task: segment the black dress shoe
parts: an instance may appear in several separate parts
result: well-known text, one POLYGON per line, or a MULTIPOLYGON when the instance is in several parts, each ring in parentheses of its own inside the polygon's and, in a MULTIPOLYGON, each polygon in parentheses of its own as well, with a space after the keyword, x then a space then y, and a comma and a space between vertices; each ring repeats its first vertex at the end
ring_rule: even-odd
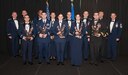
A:
POLYGON ((19 54, 15 56, 21 56, 19 54))
POLYGON ((38 59, 38 57, 35 57, 35 59, 38 59))
POLYGON ((80 65, 75 65, 75 67, 80 67, 80 65))
POLYGON ((86 61, 89 59, 84 59, 86 61))
POLYGON ((43 63, 41 62, 37 63, 39 64, 43 63))
POLYGON ((117 60, 112 59, 109 61, 114 62, 117 60))
POLYGON ((50 62, 47 62, 47 64, 50 64, 50 62))
POLYGON ((53 57, 53 60, 56 60, 56 57, 53 57))
POLYGON ((104 61, 102 60, 99 62, 104 63, 104 61))
POLYGON ((54 58, 51 56, 50 59, 51 60, 54 58))
POLYGON ((93 65, 98 66, 98 64, 96 63, 93 65))
POLYGON ((15 56, 12 57, 16 58, 16 54, 15 56))
POLYGON ((57 65, 60 65, 60 62, 58 62, 57 65))
POLYGON ((63 61, 62 63, 61 61, 61 65, 64 65, 63 61))
POLYGON ((31 62, 27 62, 31 65, 33 65, 33 63, 31 62))
POLYGON ((90 63, 88 64, 93 65, 95 63, 90 63))
POLYGON ((26 65, 26 62, 24 62, 23 65, 26 65))

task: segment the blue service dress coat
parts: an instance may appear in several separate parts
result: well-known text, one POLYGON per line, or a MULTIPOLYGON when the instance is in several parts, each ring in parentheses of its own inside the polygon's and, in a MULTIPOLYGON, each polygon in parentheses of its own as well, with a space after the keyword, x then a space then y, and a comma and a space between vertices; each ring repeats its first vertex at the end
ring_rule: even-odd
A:
POLYGON ((20 25, 20 29, 19 30, 20 34, 20 38, 22 38, 22 47, 21 45, 22 49, 22 55, 23 63, 26 63, 27 62, 27 58, 28 56, 28 60, 31 64, 32 62, 32 55, 33 51, 32 53, 33 40, 35 37, 35 33, 33 25, 33 23, 31 22, 27 24, 24 23, 20 25), (27 30, 27 26, 26 25, 30 26, 29 27, 28 32, 27 30), (31 40, 30 37, 34 38, 31 40), (23 38, 26 37, 25 39, 23 38))
POLYGON ((117 57, 117 47, 118 41, 117 43, 116 39, 120 39, 121 34, 122 30, 122 24, 117 20, 115 20, 114 22, 113 20, 114 24, 110 33, 110 24, 112 21, 109 21, 109 22, 108 26, 109 24, 108 28, 109 26, 108 31, 109 32, 108 39, 108 58, 112 58, 110 59, 115 60, 117 57))
POLYGON ((12 37, 12 39, 10 39, 11 43, 11 51, 10 51, 12 56, 14 56, 14 57, 19 54, 19 38, 20 40, 19 33, 19 27, 20 25, 19 20, 15 20, 18 22, 18 30, 15 23, 15 22, 11 17, 9 20, 8 18, 7 25, 7 35, 8 37, 12 37))

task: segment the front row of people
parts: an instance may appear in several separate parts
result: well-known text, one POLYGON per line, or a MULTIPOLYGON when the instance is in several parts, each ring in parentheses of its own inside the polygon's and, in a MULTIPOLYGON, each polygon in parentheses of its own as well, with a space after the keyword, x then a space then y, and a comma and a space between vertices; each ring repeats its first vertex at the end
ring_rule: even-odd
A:
MULTIPOLYGON (((84 15, 84 18, 82 20, 79 13, 75 17, 75 21, 71 19, 71 14, 69 11, 67 14, 67 19, 63 20, 63 15, 61 14, 58 15, 58 20, 55 19, 55 12, 51 13, 51 20, 47 20, 47 15, 45 12, 41 12, 40 14, 40 18, 38 18, 38 21, 34 22, 35 21, 31 22, 30 19, 29 15, 26 15, 22 18, 24 18, 23 22, 19 23, 17 19, 17 13, 15 12, 12 13, 12 18, 8 20, 7 30, 7 34, 10 39, 11 39, 12 43, 12 55, 15 56, 19 53, 18 52, 16 48, 19 47, 14 43, 17 43, 17 38, 21 38, 22 47, 22 52, 23 64, 26 64, 27 62, 27 56, 28 58, 28 63, 32 65, 33 64, 32 59, 33 48, 33 44, 36 44, 38 49, 35 52, 38 59, 39 64, 45 62, 48 64, 50 64, 50 58, 53 59, 57 58, 57 65, 64 65, 64 59, 71 59, 71 64, 74 66, 78 66, 82 64, 82 60, 84 56, 85 61, 87 61, 89 57, 88 58, 89 54, 90 51, 91 61, 90 63, 93 64, 98 65, 98 61, 101 60, 102 60, 103 55, 102 51, 103 49, 101 47, 103 43, 103 40, 107 38, 108 40, 108 51, 107 49, 108 58, 112 58, 112 60, 115 60, 116 59, 117 51, 116 49, 117 41, 119 41, 120 36, 122 28, 122 24, 119 23, 116 19, 116 14, 114 13, 111 14, 111 20, 108 25, 98 16, 100 16, 99 13, 95 12, 93 16, 93 19, 88 18, 88 13, 86 10, 83 15, 84 15)), ((103 14, 103 12, 100 13, 103 14)))

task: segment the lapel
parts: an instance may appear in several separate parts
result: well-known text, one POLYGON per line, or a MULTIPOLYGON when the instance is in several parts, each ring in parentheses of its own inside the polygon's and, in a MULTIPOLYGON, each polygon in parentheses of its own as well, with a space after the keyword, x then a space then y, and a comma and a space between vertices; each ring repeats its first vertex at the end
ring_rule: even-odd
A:
POLYGON ((90 23, 88 17, 85 25, 86 28, 88 26, 89 24, 90 23))
POLYGON ((100 22, 99 21, 98 19, 96 24, 95 24, 95 20, 93 20, 93 25, 96 25, 100 22))
MULTIPOLYGON (((12 18, 12 23, 14 24, 12 24, 17 31, 16 25, 13 19, 12 18)), ((18 23, 19 23, 19 22, 18 21, 18 23)))
MULTIPOLYGON (((75 20, 75 26, 77 29, 77 22, 75 20)), ((79 24, 79 30, 81 27, 81 20, 79 24)))
MULTIPOLYGON (((32 27, 31 22, 30 24, 29 22, 30 28, 31 30, 32 27)), ((23 25, 23 26, 25 30, 25 22, 23 25)))
POLYGON ((60 28, 60 24, 58 20, 58 25, 60 29, 63 27, 64 23, 63 19, 62 22, 61 26, 60 28))
POLYGON ((47 20, 45 24, 42 19, 40 22, 40 26, 43 27, 47 22, 47 20))
MULTIPOLYGON (((71 29, 73 24, 73 20, 69 20, 71 21, 71 25, 69 29, 69 23, 68 26, 69 31, 71 29)), ((67 22, 68 24, 68 20, 66 20, 67 22)))
POLYGON ((54 27, 54 23, 55 25, 56 19, 53 24, 51 20, 50 21, 50 26, 53 27, 54 27))
MULTIPOLYGON (((114 28, 116 27, 117 21, 115 19, 115 21, 112 28, 111 32, 113 32, 114 28)), ((110 26, 111 20, 109 23, 109 33, 110 31, 110 26)))

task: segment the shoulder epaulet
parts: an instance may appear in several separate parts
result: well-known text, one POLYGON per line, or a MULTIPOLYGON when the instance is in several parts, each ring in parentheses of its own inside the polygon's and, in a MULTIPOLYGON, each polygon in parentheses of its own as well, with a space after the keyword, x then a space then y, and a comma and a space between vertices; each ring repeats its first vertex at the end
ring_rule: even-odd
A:
POLYGON ((87 18, 90 20, 92 20, 92 18, 87 18))
POLYGON ((24 24, 24 22, 20 22, 20 24, 24 24))
POLYGON ((68 19, 65 18, 62 20, 66 21, 68 19))
POLYGON ((33 23, 33 20, 30 22, 33 23))
POLYGON ((9 18, 8 21, 9 21, 13 19, 9 18))

